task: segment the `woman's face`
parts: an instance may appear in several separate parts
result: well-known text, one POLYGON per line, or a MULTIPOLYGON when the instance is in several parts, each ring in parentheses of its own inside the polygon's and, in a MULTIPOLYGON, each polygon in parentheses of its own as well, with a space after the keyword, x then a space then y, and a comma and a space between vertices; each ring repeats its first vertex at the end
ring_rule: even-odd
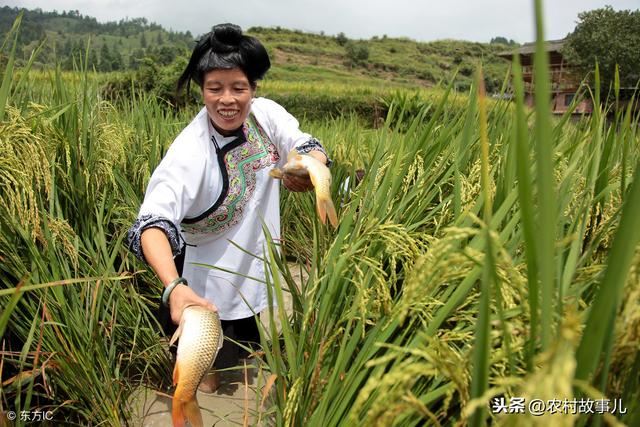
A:
POLYGON ((217 131, 224 135, 229 135, 243 124, 249 113, 252 99, 254 95, 255 91, 251 86, 244 72, 238 68, 232 69, 217 69, 205 73, 203 81, 203 99, 209 115, 217 131))

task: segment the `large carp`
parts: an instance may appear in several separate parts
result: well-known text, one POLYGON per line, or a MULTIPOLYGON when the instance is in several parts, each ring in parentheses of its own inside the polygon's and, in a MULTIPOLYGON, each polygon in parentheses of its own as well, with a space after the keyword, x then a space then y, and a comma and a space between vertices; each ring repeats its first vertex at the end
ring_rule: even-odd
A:
POLYGON ((185 307, 179 325, 171 340, 171 345, 179 338, 176 363, 173 374, 173 384, 177 385, 173 396, 172 413, 173 426, 184 426, 186 418, 193 427, 203 427, 202 415, 196 397, 196 393, 199 385, 205 375, 210 369, 223 342, 223 334, 218 313, 200 306, 193 305, 185 307))

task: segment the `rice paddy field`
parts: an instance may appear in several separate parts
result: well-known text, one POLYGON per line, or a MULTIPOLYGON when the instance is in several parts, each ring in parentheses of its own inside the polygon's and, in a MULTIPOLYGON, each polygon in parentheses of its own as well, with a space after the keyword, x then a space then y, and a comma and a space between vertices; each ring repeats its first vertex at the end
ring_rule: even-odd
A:
MULTIPOLYGON (((513 64, 514 101, 489 101, 478 83, 465 95, 443 85, 432 98, 396 94, 380 126, 372 129, 352 115, 303 121, 302 126, 323 141, 333 158, 333 196, 341 221, 336 231, 318 223, 312 194, 282 193, 283 242, 260 255, 271 274, 264 278, 278 306, 269 309, 269 326, 262 331, 262 351, 256 360, 269 378, 263 402, 251 409, 253 423, 279 426, 558 425, 639 425, 640 416, 640 119, 631 107, 612 109, 617 91, 589 93, 597 107, 589 117, 550 116, 545 57, 539 54, 535 108, 525 108, 518 63, 513 64), (309 273, 307 279, 295 284, 290 262, 309 273), (294 301, 290 315, 282 308, 285 293, 294 301), (365 170, 363 181, 354 186, 356 169, 365 170)), ((161 286, 149 269, 129 253, 123 240, 138 211, 146 183, 171 141, 194 114, 195 107, 175 111, 145 92, 116 103, 102 99, 99 78, 81 67, 75 74, 14 68, 11 50, 13 33, 2 46, 8 57, 0 88, 0 425, 26 425, 22 412, 49 414, 48 425, 137 425, 127 401, 141 384, 165 392, 170 385, 172 364, 155 317, 161 286)))

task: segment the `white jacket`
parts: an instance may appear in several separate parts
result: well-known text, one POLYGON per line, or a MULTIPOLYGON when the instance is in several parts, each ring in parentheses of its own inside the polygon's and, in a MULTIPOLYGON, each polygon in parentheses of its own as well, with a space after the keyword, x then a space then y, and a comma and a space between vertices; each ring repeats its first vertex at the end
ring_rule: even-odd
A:
MULTIPOLYGON (((275 166, 280 167, 286 162, 287 153, 294 147, 303 152, 322 148, 319 142, 310 135, 299 130, 298 121, 276 102, 263 98, 254 98, 239 141, 235 136, 223 137, 212 126, 204 107, 192 122, 179 134, 150 178, 137 223, 132 228, 133 246, 139 248, 139 234, 151 223, 149 219, 171 222, 187 245, 183 275, 197 294, 213 302, 218 308, 222 320, 230 320, 250 317, 268 306, 265 278, 264 252, 266 248, 262 225, 263 220, 275 242, 280 240, 279 181, 269 177, 268 171, 275 166), (216 268, 212 268, 196 264, 205 264, 216 268)), ((174 237, 170 241, 175 254, 180 250, 179 243, 174 237)))

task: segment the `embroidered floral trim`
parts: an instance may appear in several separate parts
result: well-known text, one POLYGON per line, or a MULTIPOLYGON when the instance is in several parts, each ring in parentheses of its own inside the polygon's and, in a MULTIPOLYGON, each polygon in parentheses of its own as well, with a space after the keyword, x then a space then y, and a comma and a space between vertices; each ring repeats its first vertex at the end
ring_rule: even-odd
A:
POLYGON ((243 218, 246 205, 251 198, 256 188, 256 174, 259 170, 275 164, 280 160, 276 148, 252 115, 250 115, 245 130, 247 142, 229 151, 223 158, 228 175, 228 193, 222 205, 204 219, 192 224, 182 223, 183 230, 192 233, 222 233, 237 223, 243 218))
POLYGON ((333 162, 332 161, 318 139, 312 138, 296 148, 297 152, 301 154, 305 154, 311 151, 319 151, 323 153, 327 158, 327 162, 326 164, 329 168, 333 162))
POLYGON ((128 230, 127 241, 129 250, 133 252, 136 257, 146 263, 141 244, 141 235, 144 230, 150 228, 158 228, 165 232, 169 241, 172 251, 174 257, 182 252, 184 246, 184 242, 180 234, 174 224, 168 219, 161 216, 150 214, 145 214, 138 218, 128 230))

